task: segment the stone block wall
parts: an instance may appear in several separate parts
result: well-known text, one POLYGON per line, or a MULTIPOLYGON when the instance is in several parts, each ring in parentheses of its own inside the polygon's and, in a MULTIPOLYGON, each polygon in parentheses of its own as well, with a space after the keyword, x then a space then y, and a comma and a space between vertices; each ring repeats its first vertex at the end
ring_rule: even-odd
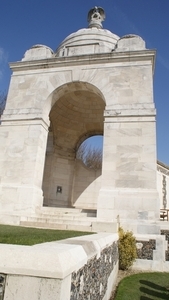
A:
POLYGON ((44 172, 43 179, 43 187, 42 185, 44 199, 43 206, 56 207, 58 206, 63 207, 68 207, 73 206, 78 208, 87 209, 97 209, 97 201, 101 184, 101 170, 96 170, 87 168, 82 162, 81 160, 75 160, 71 158, 59 155, 56 149, 54 149, 53 142, 53 134, 50 132, 48 135, 48 139, 46 155, 44 172), (57 187, 60 186, 62 190, 61 194, 57 192, 57 187))
MULTIPOLYGON (((44 300, 48 299, 53 300, 81 300, 85 299, 100 300, 109 300, 117 279, 118 269, 118 234, 100 233, 91 235, 78 237, 65 240, 41 244, 32 246, 0 245, 0 251, 1 255, 0 264, 0 300, 44 300)), ((166 254, 168 250, 168 242, 169 230, 163 230, 160 235, 136 234, 138 257, 133 265, 133 269, 145 271, 162 271, 169 272, 169 262, 166 254)))
POLYGON ((169 263, 166 258, 166 255, 168 248, 167 242, 164 235, 164 232, 161 232, 161 236, 160 234, 154 235, 156 234, 139 234, 135 235, 137 243, 136 245, 137 247, 137 253, 138 257, 134 263, 132 267, 134 269, 144 271, 148 271, 169 272, 169 263))
POLYGON ((3 300, 4 293, 5 285, 6 276, 4 274, 0 274, 0 300, 3 300))
POLYGON ((71 289, 71 296, 70 300, 78 299, 81 300, 88 299, 99 300, 103 299, 106 294, 108 287, 108 280, 112 272, 118 261, 118 251, 117 244, 115 241, 112 245, 104 249, 101 253, 98 259, 96 255, 91 259, 80 269, 76 272, 72 272, 71 289))
POLYGON ((59 157, 58 155, 54 153, 55 154, 47 154, 46 159, 45 170, 44 174, 43 189, 44 201, 43 205, 45 206, 54 207, 56 206, 65 207, 71 206, 71 197, 72 191, 73 177, 74 163, 73 161, 63 157, 59 157), (58 192, 57 189, 59 187, 61 188, 61 192, 58 192))
POLYGON ((153 250, 157 249, 156 248, 156 241, 155 239, 151 239, 147 241, 141 241, 137 242, 137 257, 138 259, 142 259, 153 260, 153 250))
POLYGON ((32 246, 0 245, 1 260, 0 261, 0 300, 48 300, 72 300, 89 299, 109 300, 117 278, 118 270, 118 234, 100 233, 87 236, 83 236, 60 241, 41 244, 32 246))
POLYGON ((75 167, 74 184, 72 196, 72 205, 78 208, 91 209, 97 209, 97 201, 101 184, 101 170, 96 170, 87 168, 80 160, 77 160, 76 163, 75 167))
POLYGON ((165 229, 161 230, 161 235, 164 235, 167 242, 167 248, 165 252, 165 260, 168 261, 169 261, 169 230, 165 229))

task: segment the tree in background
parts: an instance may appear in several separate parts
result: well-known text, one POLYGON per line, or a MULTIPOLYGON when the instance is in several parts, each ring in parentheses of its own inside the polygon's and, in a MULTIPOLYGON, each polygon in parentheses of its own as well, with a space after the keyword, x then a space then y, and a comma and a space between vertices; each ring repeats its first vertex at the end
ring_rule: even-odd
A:
POLYGON ((0 116, 1 116, 5 107, 7 97, 6 93, 0 91, 0 116))
POLYGON ((93 147, 92 146, 87 144, 87 142, 85 142, 81 144, 77 151, 76 156, 77 159, 82 160, 82 161, 88 168, 97 170, 102 168, 102 149, 93 147))

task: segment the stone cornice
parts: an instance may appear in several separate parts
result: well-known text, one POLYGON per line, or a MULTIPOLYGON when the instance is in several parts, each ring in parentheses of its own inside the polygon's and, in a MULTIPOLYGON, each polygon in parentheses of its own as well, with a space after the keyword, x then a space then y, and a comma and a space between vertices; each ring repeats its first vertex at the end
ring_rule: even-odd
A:
POLYGON ((38 70, 61 67, 70 66, 89 65, 93 64, 118 63, 130 62, 147 61, 151 62, 153 71, 154 71, 155 53, 157 52, 154 50, 146 50, 142 51, 116 52, 115 51, 111 53, 84 55, 74 56, 58 57, 54 57, 49 59, 45 59, 28 61, 22 61, 11 63, 10 62, 10 67, 12 70, 14 72, 26 70, 38 70))
POLYGON ((163 163, 158 160, 157 163, 157 170, 161 172, 166 175, 169 175, 169 166, 163 163))
POLYGON ((105 110, 104 115, 104 117, 118 117, 123 116, 121 117, 128 116, 156 116, 156 112, 155 108, 140 109, 140 108, 136 106, 135 109, 119 109, 105 110))
POLYGON ((8 116, 3 116, 3 119, 1 119, 1 126, 25 126, 38 125, 42 125, 48 132, 49 124, 41 117, 35 117, 29 116, 31 117, 27 118, 27 115, 18 116, 16 115, 12 116, 12 119, 10 115, 6 115, 8 116))

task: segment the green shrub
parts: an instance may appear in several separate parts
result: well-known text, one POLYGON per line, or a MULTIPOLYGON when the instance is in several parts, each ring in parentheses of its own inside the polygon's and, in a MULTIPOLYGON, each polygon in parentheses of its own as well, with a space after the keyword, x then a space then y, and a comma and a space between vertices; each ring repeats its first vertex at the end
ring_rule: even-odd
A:
POLYGON ((137 256, 136 244, 136 240, 131 231, 127 231, 125 232, 120 226, 119 231, 119 268, 122 270, 126 270, 132 265, 135 260, 137 256))

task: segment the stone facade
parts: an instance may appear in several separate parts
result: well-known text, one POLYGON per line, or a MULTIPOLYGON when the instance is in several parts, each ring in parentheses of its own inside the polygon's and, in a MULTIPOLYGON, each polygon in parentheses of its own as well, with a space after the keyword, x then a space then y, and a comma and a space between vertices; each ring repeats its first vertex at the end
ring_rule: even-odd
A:
MULTIPOLYGON (((121 38, 97 25, 105 18, 102 9, 97 9, 96 14, 98 21, 90 24, 89 28, 80 30, 67 37, 54 52, 48 47, 41 45, 35 45, 25 53, 22 61, 9 64, 13 72, 6 107, 2 117, 0 129, 0 223, 20 224, 22 218, 34 216, 38 218, 38 214, 43 205, 58 206, 70 206, 82 208, 97 209, 97 221, 116 222, 118 217, 123 227, 131 229, 135 232, 148 232, 152 222, 159 219, 159 203, 156 180, 156 140, 155 117, 156 113, 153 98, 153 79, 155 51, 146 49, 145 43, 140 36, 128 35, 121 38), (88 172, 76 162, 76 152, 78 147, 86 138, 96 134, 104 134, 102 171, 101 175, 88 172)), ((153 233, 157 233, 158 229, 153 225, 153 233)))

